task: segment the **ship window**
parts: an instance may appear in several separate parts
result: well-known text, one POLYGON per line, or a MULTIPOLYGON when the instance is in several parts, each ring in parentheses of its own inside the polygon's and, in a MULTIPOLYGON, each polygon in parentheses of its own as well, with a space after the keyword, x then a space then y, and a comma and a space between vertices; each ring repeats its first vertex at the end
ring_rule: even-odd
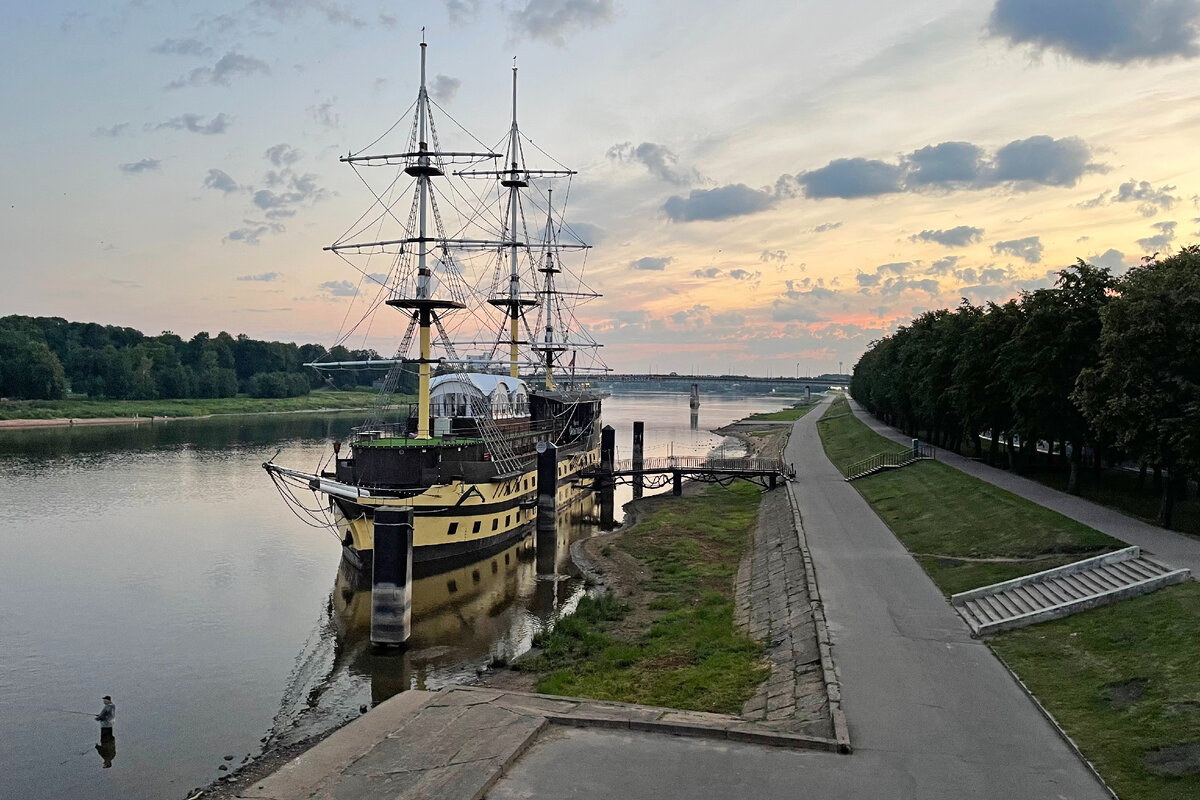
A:
POLYGON ((529 488, 529 480, 527 477, 524 481, 524 490, 528 490, 529 488))
POLYGON ((481 521, 476 520, 473 525, 472 533, 479 533, 481 526, 481 521))
POLYGON ((447 535, 452 536, 456 534, 458 527, 458 522, 452 522, 449 526, 447 535))
POLYGON ((510 563, 510 557, 508 553, 505 553, 505 561, 506 565, 510 563))
POLYGON ((492 530, 497 530, 498 526, 498 517, 493 519, 492 524, 492 530))
POLYGON ((456 581, 450 579, 447 583, 447 590, 451 593, 456 593, 457 589, 456 581))
POLYGON ((511 515, 506 515, 505 522, 506 527, 510 525, 511 519, 511 515))
POLYGON ((491 564, 491 570, 493 574, 497 573, 498 569, 498 565, 496 561, 492 559, 491 564))
POLYGON ((472 571, 472 576, 473 582, 479 583, 481 579, 480 573, 478 569, 472 571))

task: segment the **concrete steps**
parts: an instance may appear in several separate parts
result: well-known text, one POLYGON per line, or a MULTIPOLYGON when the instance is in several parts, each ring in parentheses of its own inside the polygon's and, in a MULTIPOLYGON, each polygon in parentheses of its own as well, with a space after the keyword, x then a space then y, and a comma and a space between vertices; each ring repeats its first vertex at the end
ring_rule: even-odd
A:
POLYGON ((1150 592, 1162 587, 1187 580, 1190 574, 1187 569, 1175 569, 1141 554, 1140 547, 1132 547, 1008 581, 953 595, 950 602, 970 626, 974 635, 984 635, 1054 619, 1150 592))

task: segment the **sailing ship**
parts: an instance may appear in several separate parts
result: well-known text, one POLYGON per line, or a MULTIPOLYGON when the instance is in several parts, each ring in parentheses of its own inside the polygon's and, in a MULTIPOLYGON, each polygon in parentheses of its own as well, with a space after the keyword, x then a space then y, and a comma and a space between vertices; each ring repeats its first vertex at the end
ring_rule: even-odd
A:
POLYGON ((517 123, 517 69, 512 74, 512 118, 503 149, 442 150, 435 120, 437 106, 426 88, 426 42, 420 44, 420 83, 408 137, 399 152, 352 153, 340 159, 363 177, 376 201, 329 250, 379 288, 360 324, 386 305, 408 318, 407 328, 394 358, 351 362, 322 362, 309 365, 321 370, 388 368, 377 398, 363 425, 353 428, 347 453, 334 441, 330 468, 309 473, 268 462, 263 465, 294 508, 335 532, 351 565, 369 567, 373 549, 373 518, 378 509, 412 508, 414 514, 413 569, 497 552, 529 532, 536 517, 536 453, 540 443, 551 442, 558 451, 558 498, 563 504, 588 489, 578 474, 599 461, 602 392, 590 386, 589 376, 608 371, 596 353, 600 346, 574 316, 577 305, 597 297, 562 255, 589 249, 564 220, 564 203, 574 171, 555 163, 548 169, 527 168, 524 153, 527 142, 517 123), (404 421, 388 422, 402 373, 414 366, 417 373, 417 401, 404 421), (372 168, 389 173, 379 191, 359 172, 372 168), (486 262, 472 286, 460 264, 486 262), (446 327, 474 331, 476 341, 454 341, 446 327), (546 220, 540 235, 530 236, 526 214, 546 220), (370 271, 380 258, 387 260, 387 274, 370 271), (321 499, 315 508, 302 497, 309 489, 321 499), (472 187, 482 181, 492 186, 482 194, 472 187), (460 347, 485 350, 459 357, 460 347), (467 207, 452 209, 454 198, 467 207))

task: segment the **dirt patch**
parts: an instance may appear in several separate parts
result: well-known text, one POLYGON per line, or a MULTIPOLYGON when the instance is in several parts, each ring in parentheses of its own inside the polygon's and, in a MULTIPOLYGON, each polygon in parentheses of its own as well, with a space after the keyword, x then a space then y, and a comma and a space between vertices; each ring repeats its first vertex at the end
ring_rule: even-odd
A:
POLYGON ((1200 702, 1194 701, 1182 701, 1175 703, 1171 703, 1164 708, 1164 714, 1171 716, 1196 714, 1200 714, 1200 702))
POLYGON ((1159 775, 1182 776, 1187 775, 1200 774, 1200 742, 1190 742, 1169 746, 1148 752, 1143 758, 1143 763, 1150 772, 1159 775))
POLYGON ((780 459, 792 428, 790 424, 769 423, 755 424, 741 422, 715 429, 713 433, 737 439, 745 444, 751 457, 774 459, 780 459))
POLYGON ((1142 699, 1147 682, 1145 678, 1138 677, 1106 688, 1104 694, 1110 706, 1115 709, 1123 709, 1131 706, 1142 699))

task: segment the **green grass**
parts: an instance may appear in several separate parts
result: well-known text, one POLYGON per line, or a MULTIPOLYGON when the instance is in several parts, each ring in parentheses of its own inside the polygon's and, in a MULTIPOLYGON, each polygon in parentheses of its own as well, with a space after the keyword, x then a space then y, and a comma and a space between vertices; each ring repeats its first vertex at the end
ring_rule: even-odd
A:
POLYGON ((801 418, 814 408, 816 404, 800 405, 774 412, 756 413, 750 416, 747 420, 752 422, 759 421, 794 421, 801 418))
MULTIPOLYGON (((322 391, 299 397, 283 398, 254 398, 244 395, 231 398, 155 400, 113 400, 9 401, 0 402, 0 420, 72 418, 146 417, 157 416, 186 417, 216 414, 242 414, 299 411, 322 409, 352 409, 369 407, 377 396, 373 391, 322 391)), ((394 402, 402 402, 404 398, 397 398, 394 402)))
POLYGON ((647 630, 614 632, 611 626, 628 610, 610 598, 583 599, 576 614, 559 621, 551 632, 538 638, 542 653, 521 663, 521 669, 539 672, 538 692, 736 714, 770 672, 762 663, 763 646, 734 629, 734 578, 741 555, 756 521, 761 491, 749 483, 736 483, 726 489, 715 485, 698 497, 660 499, 655 509, 615 543, 651 569, 645 588, 654 593, 650 606, 654 615, 647 630))
POLYGON ((1200 797, 1200 773, 1178 777, 1157 775, 1147 769, 1142 759, 1148 752, 1177 743, 1200 742, 1200 601, 1200 585, 1193 581, 1100 609, 1000 635, 990 641, 992 648, 1009 664, 1061 724, 1123 800, 1171 800, 1200 797), (1145 683, 1142 698, 1125 708, 1115 708, 1110 699, 1110 689, 1140 677, 1145 683))
MULTIPOLYGON (((1121 542, 1073 520, 936 461, 923 461, 905 468, 887 471, 855 481, 854 485, 907 548, 919 557, 923 567, 946 594, 1038 571, 1123 546, 1121 542), (954 558, 1005 560, 990 562, 958 561, 954 558)), ((899 446, 872 431, 853 415, 830 419, 818 427, 827 454, 838 467, 899 446)), ((829 417, 839 414, 837 402, 827 413, 829 417)))
MULTIPOLYGON (((1144 764, 1145 755, 1163 747, 1200 741, 1200 585, 1190 582, 1117 604, 992 637, 987 642, 1034 693, 1123 800, 1177 800, 1200 797, 1200 775, 1175 776, 1155 774, 1144 764), (1124 708, 1113 704, 1112 689, 1135 679, 1146 681, 1142 698, 1124 708)), ((1122 545, 1116 540, 937 462, 922 463, 856 481, 855 485, 944 592, 951 593, 1037 571, 1122 545), (1022 558, 1018 561, 957 561, 953 557, 1022 558)), ((852 416, 833 419, 819 427, 830 459, 847 463, 887 448, 888 442, 852 416)))

